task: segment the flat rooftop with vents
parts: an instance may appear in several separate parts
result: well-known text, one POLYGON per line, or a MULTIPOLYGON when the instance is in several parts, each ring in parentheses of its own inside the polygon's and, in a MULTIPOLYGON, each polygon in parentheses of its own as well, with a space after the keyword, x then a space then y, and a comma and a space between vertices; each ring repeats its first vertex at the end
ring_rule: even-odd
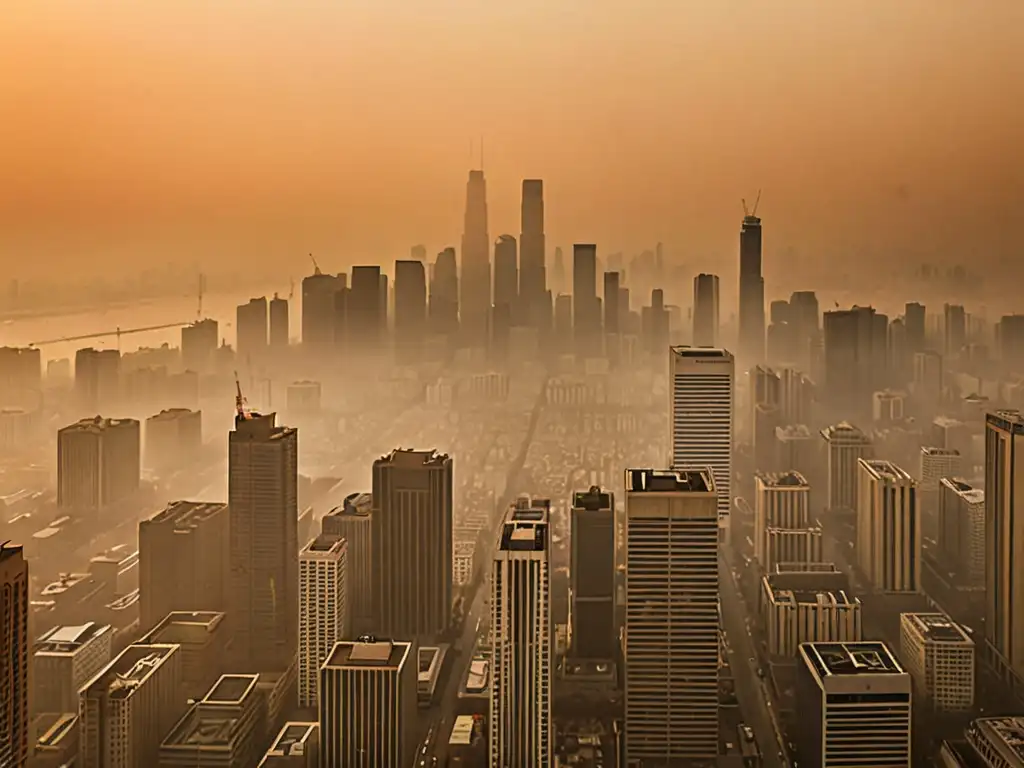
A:
POLYGON ((776 489, 802 489, 808 487, 808 482, 804 476, 799 472, 792 470, 790 471, 780 472, 758 473, 757 477, 765 487, 776 489))
POLYGON ((896 482, 914 482, 910 474, 891 461, 876 459, 860 459, 873 475, 881 479, 887 479, 896 482))
POLYGON ((674 470, 626 469, 625 489, 627 493, 715 493, 715 488, 711 468, 698 468, 674 470))
POLYGON ((148 523, 153 524, 173 524, 176 530, 184 530, 192 528, 224 511, 227 507, 226 503, 216 502, 174 501, 167 504, 165 508, 149 518, 148 523))
POLYGON ((222 748, 234 744, 237 740, 249 698, 257 689, 259 675, 223 675, 203 698, 182 717, 163 742, 162 747, 197 747, 222 748))
POLYGON ((914 632, 929 642, 943 643, 974 644, 969 635, 957 624, 944 614, 940 613, 903 613, 900 620, 906 622, 914 632))
POLYGON ((101 625, 94 622, 89 622, 83 625, 55 627, 40 637, 34 649, 34 653, 45 655, 72 655, 91 641, 102 635, 113 631, 109 625, 101 625))
POLYGON ((992 751, 1006 762, 1001 763, 994 761, 985 764, 990 765, 1003 765, 1012 766, 1024 763, 1024 717, 1014 716, 1012 717, 1002 717, 982 718, 974 721, 967 731, 968 741, 984 755, 992 751))
POLYGON ((801 644, 800 651, 818 678, 822 680, 831 677, 853 677, 865 675, 902 675, 906 674, 896 658, 885 643, 874 641, 844 643, 822 642, 801 644))
POLYGON ((336 643, 324 665, 329 667, 348 668, 356 667, 365 668, 398 669, 405 661, 411 648, 411 643, 373 639, 366 641, 344 641, 336 643))
POLYGON ((225 619, 225 614, 221 612, 204 611, 200 612, 185 612, 170 612, 145 638, 146 643, 161 644, 175 644, 194 640, 199 633, 209 634, 218 628, 225 619))
POLYGON ((318 738, 319 724, 315 722, 286 722, 266 754, 267 757, 286 757, 296 755, 305 755, 308 751, 307 744, 314 741, 318 738))
POLYGON ((179 649, 179 645, 161 644, 149 644, 145 645, 130 645, 84 686, 83 690, 86 696, 91 698, 100 697, 109 692, 110 698, 128 698, 159 668, 179 649))

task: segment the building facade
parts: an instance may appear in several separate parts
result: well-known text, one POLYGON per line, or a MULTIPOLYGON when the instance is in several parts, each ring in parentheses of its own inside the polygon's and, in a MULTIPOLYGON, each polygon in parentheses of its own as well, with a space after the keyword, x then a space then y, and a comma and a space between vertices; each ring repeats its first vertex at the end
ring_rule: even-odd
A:
POLYGON ((299 626, 298 688, 299 706, 305 708, 316 707, 319 670, 336 643, 350 637, 350 625, 347 595, 347 542, 337 535, 320 534, 303 548, 299 556, 300 599, 298 620, 299 626))

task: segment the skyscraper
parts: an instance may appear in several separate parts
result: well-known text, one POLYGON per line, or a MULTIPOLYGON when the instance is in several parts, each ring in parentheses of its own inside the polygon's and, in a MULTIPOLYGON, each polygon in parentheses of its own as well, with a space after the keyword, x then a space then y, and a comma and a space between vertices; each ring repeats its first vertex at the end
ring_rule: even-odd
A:
POLYGON ((739 355, 746 367, 764 361, 765 344, 764 283, 762 273, 762 230, 761 219, 756 217, 756 204, 753 212, 746 215, 743 220, 740 235, 739 304, 739 355))
MULTIPOLYGON (((289 308, 289 300, 279 297, 276 293, 269 303, 269 346, 277 349, 286 348, 289 344, 290 327, 289 308)), ((328 319, 332 325, 328 326, 333 329, 333 294, 331 300, 331 308, 332 314, 328 319)), ((331 338, 333 339, 333 332, 331 338)))
POLYGON ((916 483, 910 475, 892 462, 861 458, 858 463, 859 483, 857 506, 857 542, 855 553, 860 567, 877 591, 887 593, 920 591, 922 538, 916 483))
POLYGON ((615 335, 620 333, 620 272, 604 272, 603 286, 604 331, 606 335, 615 335))
POLYGON ((869 418, 873 392, 883 387, 888 359, 888 319, 870 307, 854 307, 848 310, 837 310, 824 313, 824 391, 829 397, 831 406, 837 411, 851 414, 855 418, 869 418))
POLYGON ((570 525, 571 558, 570 567, 572 652, 575 658, 592 659, 612 659, 616 657, 617 631, 615 616, 616 531, 614 494, 595 486, 584 492, 578 492, 573 495, 570 525))
POLYGON ((140 423, 134 419, 106 419, 97 416, 74 423, 58 431, 57 448, 58 503, 60 507, 83 511, 98 512, 129 497, 139 490, 141 470, 140 423))
POLYGON ((575 347, 578 354, 593 355, 598 351, 597 343, 600 339, 600 313, 596 290, 597 249, 595 244, 574 244, 573 249, 573 322, 575 347))
POLYGON ((515 766, 519 768, 551 768, 553 742, 551 685, 553 653, 550 607, 549 560, 550 556, 549 501, 520 498, 510 507, 499 530, 498 546, 491 573, 491 629, 493 637, 491 697, 490 702, 491 766, 515 766))
POLYGON ((506 234, 499 236, 494 245, 494 282, 493 303, 495 308, 506 306, 514 318, 516 315, 519 290, 518 286, 519 274, 517 244, 515 237, 506 234))
POLYGON ((276 414, 244 413, 236 417, 234 430, 229 433, 229 482, 231 618, 235 635, 234 655, 244 669, 263 671, 285 671, 295 662, 297 647, 298 583, 297 500, 297 429, 276 425, 276 414))
POLYGON ((670 348, 670 425, 671 465, 674 470, 710 466, 713 470, 719 514, 723 521, 727 520, 732 500, 731 489, 734 416, 734 358, 727 350, 716 348, 700 348, 678 346, 670 348))
POLYGON ((313 274, 303 278, 301 287, 302 295, 301 321, 302 345, 315 352, 322 352, 333 344, 335 337, 335 294, 342 287, 337 276, 323 273, 316 267, 313 274))
POLYGON ((520 252, 520 298, 524 306, 524 315, 528 320, 529 325, 537 326, 542 324, 544 318, 547 287, 546 272, 546 254, 543 189, 543 182, 538 179, 527 179, 522 182, 520 252))
POLYGON ((460 326, 465 336, 476 345, 485 344, 491 304, 490 253, 490 240, 488 232, 488 215, 485 177, 482 170, 472 170, 468 178, 462 245, 460 316, 460 326))
POLYGON ((381 310, 381 274, 379 266, 364 265, 353 267, 351 273, 351 285, 346 298, 346 322, 349 346, 357 350, 376 351, 382 335, 381 310))
POLYGON ((396 355, 408 362, 417 362, 427 328, 427 291, 425 265, 419 260, 396 260, 395 265, 394 339, 396 355))
POLYGON ((374 621, 372 522, 372 499, 370 494, 357 492, 347 495, 342 505, 332 510, 321 519, 321 533, 342 537, 346 540, 348 570, 347 587, 349 612, 353 633, 358 635, 372 630, 374 621))
POLYGON ((718 344, 720 307, 719 302, 719 279, 717 275, 702 273, 694 277, 693 302, 693 345, 699 347, 714 347, 718 344))
POLYGON ((847 422, 842 422, 820 431, 827 445, 828 498, 826 509, 856 511, 859 486, 859 460, 872 458, 874 454, 872 441, 862 430, 847 422))
POLYGON ((632 468, 625 473, 626 513, 625 727, 627 764, 662 765, 714 764, 718 751, 718 677, 719 653, 718 570, 718 500, 711 468, 690 468, 674 472, 632 468))
POLYGON ((28 567, 21 547, 0 543, 0 576, 3 588, 0 594, 0 664, 0 685, 5 694, 0 697, 0 765, 24 768, 29 756, 29 655, 31 642, 29 636, 29 584, 28 567))
POLYGON ((452 493, 453 465, 450 457, 433 451, 396 450, 374 462, 371 523, 372 529, 374 593, 377 610, 376 630, 382 634, 409 639, 434 637, 449 627, 452 602, 452 493))
POLYGON ((259 357, 265 353, 268 345, 269 328, 268 303, 265 297, 251 298, 247 303, 238 306, 236 312, 236 354, 239 359, 248 363, 251 359, 259 357))
POLYGON ((997 411, 986 415, 985 452, 985 577, 986 611, 985 629, 986 655, 990 664, 1003 675, 1015 681, 1015 688, 1024 690, 1024 563, 1016 560, 1024 550, 1024 527, 1019 523, 1024 517, 1024 488, 1016 488, 1016 481, 1024 472, 1024 417, 1017 411, 997 411))
POLYGON ((430 284, 429 295, 429 315, 432 332, 439 334, 451 335, 455 333, 459 326, 459 281, 457 260, 454 248, 446 248, 437 255, 430 284))
POLYGON ((298 692, 300 707, 316 707, 319 670, 336 643, 349 636, 350 628, 347 594, 347 542, 337 535, 321 534, 309 542, 299 554, 300 599, 299 622, 298 692))

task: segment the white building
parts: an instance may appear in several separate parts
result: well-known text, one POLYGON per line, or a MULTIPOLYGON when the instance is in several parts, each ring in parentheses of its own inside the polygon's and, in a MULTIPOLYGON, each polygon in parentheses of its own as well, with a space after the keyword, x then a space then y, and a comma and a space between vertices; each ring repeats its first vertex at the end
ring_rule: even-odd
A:
POLYGON ((553 743, 551 679, 554 653, 550 611, 549 574, 550 542, 550 505, 548 501, 520 498, 507 511, 501 526, 491 576, 491 627, 493 638, 492 660, 493 668, 490 703, 490 761, 492 766, 515 766, 519 768, 551 768, 553 743))
MULTIPOLYGON (((755 557, 765 570, 771 570, 773 563, 767 562, 769 529, 803 530, 811 527, 810 514, 810 490, 806 479, 799 472, 792 471, 781 473, 758 473, 755 478, 754 551, 755 557)), ((784 562, 794 558, 780 557, 773 562, 784 562)), ((803 557, 794 559, 800 561, 803 557)))
POLYGON ((956 573, 960 574, 965 586, 982 589, 985 583, 985 492, 958 478, 943 478, 939 483, 938 500, 937 542, 941 554, 956 573))
POLYGON ((936 709, 955 711, 969 710, 974 704, 975 672, 975 644, 963 629, 943 613, 902 613, 900 619, 901 659, 913 679, 917 692, 936 709))
POLYGON ((847 422, 842 422, 820 431, 827 445, 827 459, 828 493, 827 508, 853 510, 857 509, 858 477, 858 459, 873 457, 873 446, 871 440, 863 431, 847 422))
POLYGON ((889 461, 859 459, 860 485, 858 492, 856 557, 860 568, 866 575, 876 590, 884 592, 919 592, 920 585, 922 537, 916 483, 906 471, 889 461))
POLYGON ((317 706, 317 687, 320 668, 335 644, 349 636, 350 618, 347 596, 347 578, 348 558, 346 539, 332 534, 321 534, 307 544, 299 554, 299 579, 300 583, 299 616, 298 696, 300 707, 308 708, 317 706))
POLYGON ((658 765, 715 760, 718 752, 719 613, 718 608, 718 501, 712 468, 670 471, 627 470, 625 474, 626 522, 625 714, 626 764, 636 761, 658 765), (687 594, 688 600, 674 599, 687 594))
POLYGON ((769 653, 792 660, 796 656, 799 645, 810 642, 859 642, 863 636, 861 601, 848 593, 846 575, 836 571, 828 572, 801 571, 777 572, 762 577, 761 613, 763 622, 767 629, 769 653))
POLYGON ((852 643, 810 643, 800 645, 795 685, 797 710, 802 716, 796 739, 802 763, 821 768, 847 768, 854 766, 877 768, 904 768, 911 765, 911 717, 912 681, 884 642, 866 642, 852 643))
POLYGON ((677 469, 712 467, 721 526, 726 527, 731 504, 732 457, 734 434, 734 406, 735 362, 732 354, 723 349, 676 346, 670 348, 670 393, 671 467, 677 469))
POLYGON ((49 712, 77 712, 79 699, 78 694, 80 687, 111 661, 114 630, 111 626, 90 622, 83 625, 55 627, 40 637, 33 650, 33 677, 34 689, 33 710, 38 713, 49 712))

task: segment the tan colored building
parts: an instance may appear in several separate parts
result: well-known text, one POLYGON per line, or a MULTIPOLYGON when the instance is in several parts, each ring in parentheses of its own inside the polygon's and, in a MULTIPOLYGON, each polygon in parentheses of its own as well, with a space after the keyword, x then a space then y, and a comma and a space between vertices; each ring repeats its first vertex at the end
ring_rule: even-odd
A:
POLYGON ((29 586, 28 567, 21 547, 2 544, 0 548, 0 571, 3 587, 0 599, 3 644, 0 648, 0 685, 5 693, 0 699, 0 765, 22 768, 29 755, 30 712, 29 707, 29 656, 30 650, 29 627, 29 586))
POLYGON ((936 709, 952 711, 965 711, 972 708, 974 701, 975 679, 975 647, 970 635, 943 613, 903 613, 900 617, 901 659, 914 680, 915 687, 922 699, 936 709))
POLYGON ((132 419, 107 419, 99 416, 74 423, 58 431, 57 448, 57 468, 58 506, 83 511, 98 511, 122 500, 138 491, 141 477, 140 432, 139 421, 132 419))
POLYGON ((919 592, 920 584, 922 540, 916 482, 906 471, 889 461, 860 459, 857 516, 857 541, 855 553, 860 570, 865 573, 875 589, 884 592, 919 592))

